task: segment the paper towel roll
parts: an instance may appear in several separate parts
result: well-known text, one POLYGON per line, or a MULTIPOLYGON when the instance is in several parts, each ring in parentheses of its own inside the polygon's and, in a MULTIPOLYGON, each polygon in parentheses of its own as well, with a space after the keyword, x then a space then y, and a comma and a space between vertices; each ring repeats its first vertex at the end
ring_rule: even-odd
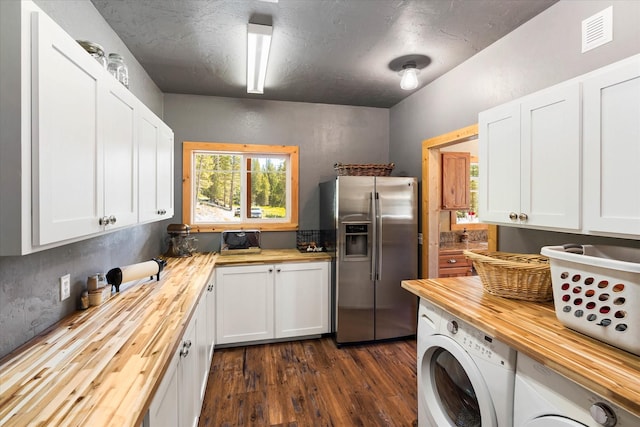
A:
POLYGON ((112 269, 106 275, 108 283, 115 287, 118 293, 120 284, 150 276, 152 279, 154 275, 157 275, 157 280, 159 280, 160 273, 166 264, 166 261, 154 258, 150 261, 134 264, 112 269))

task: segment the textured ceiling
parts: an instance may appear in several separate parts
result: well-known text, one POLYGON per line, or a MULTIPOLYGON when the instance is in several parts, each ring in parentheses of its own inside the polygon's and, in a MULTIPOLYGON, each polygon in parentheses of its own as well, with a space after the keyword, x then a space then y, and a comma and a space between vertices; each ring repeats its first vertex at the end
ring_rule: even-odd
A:
POLYGON ((391 107, 413 92, 400 89, 397 58, 409 55, 426 55, 431 61, 419 74, 420 88, 442 75, 552 5, 558 0, 281 0, 262 1, 255 0, 90 0, 124 42, 163 92, 378 107, 391 107), (246 94, 246 31, 248 22, 264 23, 272 20, 273 35, 264 95, 246 94))

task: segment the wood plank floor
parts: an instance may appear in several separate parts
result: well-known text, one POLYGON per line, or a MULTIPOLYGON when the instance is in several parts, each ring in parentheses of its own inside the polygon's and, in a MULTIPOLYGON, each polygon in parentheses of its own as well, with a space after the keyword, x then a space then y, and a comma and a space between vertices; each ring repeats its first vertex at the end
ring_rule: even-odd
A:
POLYGON ((222 349, 215 350, 214 354, 199 426, 287 426, 291 427, 322 426, 417 426, 416 340, 405 340, 343 347, 338 349, 331 338, 320 339, 222 349))

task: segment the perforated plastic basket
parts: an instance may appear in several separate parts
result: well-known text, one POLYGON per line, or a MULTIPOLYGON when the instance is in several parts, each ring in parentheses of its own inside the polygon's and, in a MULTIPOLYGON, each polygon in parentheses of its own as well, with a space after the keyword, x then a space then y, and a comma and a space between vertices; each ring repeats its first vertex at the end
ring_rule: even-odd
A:
POLYGON ((556 315, 560 322, 570 328, 640 356, 640 249, 600 245, 565 245, 543 247, 541 253, 550 259, 552 287, 556 315))

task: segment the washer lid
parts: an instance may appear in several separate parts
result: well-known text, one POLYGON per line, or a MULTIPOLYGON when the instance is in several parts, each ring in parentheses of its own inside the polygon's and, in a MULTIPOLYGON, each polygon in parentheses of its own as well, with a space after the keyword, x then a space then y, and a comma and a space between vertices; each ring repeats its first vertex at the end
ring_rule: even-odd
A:
POLYGON ((556 416, 551 415, 539 417, 525 423, 522 427, 588 427, 583 424, 577 421, 567 418, 560 416, 556 416))

